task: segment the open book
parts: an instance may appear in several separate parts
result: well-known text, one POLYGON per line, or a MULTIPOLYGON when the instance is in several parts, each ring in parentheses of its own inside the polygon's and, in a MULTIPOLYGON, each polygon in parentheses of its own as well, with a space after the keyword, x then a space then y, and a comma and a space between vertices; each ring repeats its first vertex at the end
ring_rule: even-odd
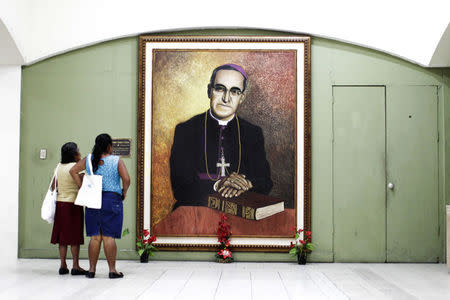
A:
POLYGON ((284 201, 270 196, 249 191, 244 193, 237 197, 229 198, 222 197, 219 193, 215 193, 208 196, 207 206, 214 209, 236 216, 252 220, 260 220, 268 217, 280 212, 284 211, 284 201))

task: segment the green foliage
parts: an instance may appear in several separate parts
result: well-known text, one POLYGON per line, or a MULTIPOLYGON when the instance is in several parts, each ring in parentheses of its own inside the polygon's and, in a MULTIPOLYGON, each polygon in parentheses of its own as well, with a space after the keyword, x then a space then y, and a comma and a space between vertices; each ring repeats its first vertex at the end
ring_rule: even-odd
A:
POLYGON ((291 248, 289 252, 289 254, 293 255, 297 255, 298 254, 298 250, 295 246, 294 248, 291 248))
POLYGON ((152 243, 157 240, 155 235, 150 236, 150 234, 148 230, 144 230, 142 236, 138 236, 137 239, 136 244, 138 251, 139 256, 141 256, 145 253, 147 253, 151 256, 154 256, 153 252, 158 250, 152 243))
POLYGON ((289 252, 290 255, 296 256, 303 253, 303 252, 308 253, 312 252, 314 250, 315 246, 315 245, 311 243, 311 231, 304 231, 303 229, 299 229, 297 230, 294 226, 293 230, 295 231, 294 236, 294 241, 291 242, 291 248, 289 252), (302 240, 301 235, 302 231, 304 235, 302 240))

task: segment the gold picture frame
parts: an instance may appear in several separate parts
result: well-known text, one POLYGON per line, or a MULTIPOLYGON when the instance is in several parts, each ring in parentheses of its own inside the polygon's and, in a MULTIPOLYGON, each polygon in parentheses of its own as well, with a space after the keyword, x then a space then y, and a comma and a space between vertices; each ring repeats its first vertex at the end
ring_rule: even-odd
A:
MULTIPOLYGON (((288 203, 295 211, 295 221, 291 227, 301 227, 307 230, 311 230, 311 83, 311 53, 310 37, 306 36, 273 37, 257 36, 156 36, 144 35, 139 37, 138 129, 137 142, 137 204, 136 219, 137 233, 141 234, 144 228, 152 229, 152 208, 158 192, 161 188, 158 182, 154 180, 159 169, 153 165, 158 158, 168 165, 167 154, 162 157, 153 157, 160 147, 155 150, 154 140, 155 134, 159 133, 159 127, 162 119, 153 118, 154 112, 166 104, 161 100, 155 101, 156 94, 155 90, 167 88, 164 84, 174 89, 174 79, 155 81, 153 65, 155 61, 155 53, 164 51, 173 53, 180 52, 191 54, 218 53, 243 53, 249 57, 254 53, 290 52, 295 53, 295 65, 291 68, 296 70, 295 79, 295 88, 290 86, 295 94, 295 114, 294 133, 291 138, 295 141, 294 152, 294 157, 290 165, 293 169, 293 202, 288 203)), ((159 249, 171 251, 183 251, 192 250, 207 251, 215 249, 218 245, 214 236, 205 236, 201 234, 187 235, 172 234, 165 236, 158 236, 157 245, 159 249)), ((289 242, 293 239, 286 236, 248 236, 231 237, 231 247, 236 251, 274 251, 283 252, 289 249, 289 242)), ((162 188, 167 195, 171 194, 170 186, 162 188)), ((183 89, 192 89, 191 84, 184 83, 183 89)), ((279 107, 280 110, 289 111, 287 107, 279 107)), ((172 114, 168 107, 164 114, 172 114)), ((276 79, 282 82, 282 74, 276 79)), ((256 91, 258 87, 254 86, 252 90, 256 91)), ((168 146, 166 142, 165 147, 166 154, 168 146)), ((182 74, 187 76, 185 70, 182 74)), ((199 93, 197 97, 203 97, 199 93)), ((167 175, 157 177, 167 177, 167 175)))

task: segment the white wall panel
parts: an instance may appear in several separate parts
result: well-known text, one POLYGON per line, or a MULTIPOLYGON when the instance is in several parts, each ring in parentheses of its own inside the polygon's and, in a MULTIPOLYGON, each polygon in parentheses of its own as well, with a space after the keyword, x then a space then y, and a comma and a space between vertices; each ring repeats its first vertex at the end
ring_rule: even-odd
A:
POLYGON ((1 141, 0 154, 2 169, 0 173, 0 188, 2 192, 1 198, 2 206, 0 210, 0 231, 2 235, 2 244, 0 248, 0 266, 14 265, 17 259, 18 243, 18 217, 19 195, 19 172, 20 118, 20 100, 21 70, 21 66, 0 66, 0 133, 1 141))

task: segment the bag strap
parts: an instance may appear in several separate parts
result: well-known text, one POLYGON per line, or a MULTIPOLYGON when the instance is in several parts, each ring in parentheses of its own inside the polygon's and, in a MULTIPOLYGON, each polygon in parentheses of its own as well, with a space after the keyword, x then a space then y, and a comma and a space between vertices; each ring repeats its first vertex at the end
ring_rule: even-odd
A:
POLYGON ((49 190, 51 190, 51 187, 54 180, 55 182, 55 191, 56 189, 57 173, 58 169, 60 165, 60 164, 59 162, 54 171, 54 173, 49 185, 49 190))
POLYGON ((94 175, 93 170, 92 161, 91 156, 92 158, 92 154, 89 154, 87 158, 88 162, 88 165, 90 170, 88 170, 90 174, 90 175, 94 175))

